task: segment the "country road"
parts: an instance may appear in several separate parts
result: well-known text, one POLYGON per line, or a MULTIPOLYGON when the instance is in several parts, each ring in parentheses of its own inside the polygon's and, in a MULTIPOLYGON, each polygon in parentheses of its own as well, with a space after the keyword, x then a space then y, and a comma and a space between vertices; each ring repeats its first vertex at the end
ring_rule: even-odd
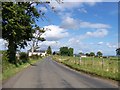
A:
POLYGON ((51 61, 51 57, 48 57, 43 60, 38 62, 35 66, 31 66, 24 70, 19 73, 5 82, 3 85, 3 88, 117 88, 117 85, 113 84, 114 83, 109 83, 108 81, 96 78, 82 73, 80 73, 76 71, 72 70, 67 67, 52 60, 51 61))

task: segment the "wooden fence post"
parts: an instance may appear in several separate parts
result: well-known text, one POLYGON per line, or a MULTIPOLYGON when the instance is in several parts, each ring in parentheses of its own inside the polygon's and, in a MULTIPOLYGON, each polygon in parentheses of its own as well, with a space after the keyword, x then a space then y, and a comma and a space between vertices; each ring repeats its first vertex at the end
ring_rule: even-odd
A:
POLYGON ((93 55, 92 62, 92 67, 94 67, 94 57, 93 55))
POLYGON ((81 61, 82 59, 80 55, 80 57, 79 63, 81 66, 81 61))
POLYGON ((102 70, 104 66, 104 59, 102 59, 102 70))

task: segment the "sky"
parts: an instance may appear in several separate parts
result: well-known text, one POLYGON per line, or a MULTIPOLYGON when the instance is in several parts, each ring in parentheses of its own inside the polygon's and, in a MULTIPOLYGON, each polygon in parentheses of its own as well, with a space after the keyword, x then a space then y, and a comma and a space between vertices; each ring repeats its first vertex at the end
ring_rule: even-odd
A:
MULTIPOLYGON (((41 11, 45 12, 46 20, 44 17, 42 21, 41 17, 38 21, 35 22, 41 27, 48 28, 51 30, 48 30, 41 36, 47 39, 43 42, 39 42, 40 49, 45 50, 46 50, 48 46, 51 46, 53 52, 54 51, 59 51, 59 48, 65 46, 74 48, 74 53, 76 53, 76 54, 80 52, 86 53, 93 52, 97 53, 96 52, 100 51, 104 54, 102 55, 116 55, 116 51, 115 53, 116 48, 118 48, 118 3, 116 2, 64 2, 63 4, 59 4, 55 2, 51 2, 49 6, 52 7, 54 6, 55 7, 55 11, 51 10, 48 6, 48 8, 44 7, 44 5, 40 6, 33 5, 38 9, 36 10, 43 10, 41 11)), ((4 43, 1 43, 0 46, 1 47, 0 49, 4 49, 4 43)), ((25 50, 21 50, 23 51, 27 51, 30 47, 28 46, 25 50)), ((0 43, 4 41, 0 39, 0 43)))

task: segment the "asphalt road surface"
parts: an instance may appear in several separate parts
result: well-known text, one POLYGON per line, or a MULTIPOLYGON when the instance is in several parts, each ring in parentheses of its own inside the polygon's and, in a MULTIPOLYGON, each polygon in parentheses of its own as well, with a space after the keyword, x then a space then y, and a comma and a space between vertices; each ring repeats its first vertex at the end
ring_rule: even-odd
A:
POLYGON ((109 83, 108 81, 96 78, 79 72, 72 70, 69 68, 52 60, 51 61, 51 57, 48 57, 43 60, 38 62, 35 66, 31 66, 24 70, 19 73, 5 82, 3 85, 3 88, 115 88, 118 86, 112 83, 109 83))

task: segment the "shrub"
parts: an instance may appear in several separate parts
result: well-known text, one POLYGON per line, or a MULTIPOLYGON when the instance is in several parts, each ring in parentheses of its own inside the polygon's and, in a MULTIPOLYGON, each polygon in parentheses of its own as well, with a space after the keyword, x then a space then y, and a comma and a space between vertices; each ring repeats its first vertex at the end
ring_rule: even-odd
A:
POLYGON ((29 59, 27 54, 25 52, 21 52, 20 55, 20 61, 21 59, 20 63, 22 61, 24 63, 28 62, 29 59))
POLYGON ((2 60, 1 65, 2 63, 2 72, 4 72, 4 70, 8 69, 10 66, 8 59, 7 51, 2 51, 1 55, 2 54, 1 56, 2 60))
POLYGON ((2 60, 4 61, 8 61, 8 58, 7 51, 2 51, 2 60))
POLYGON ((103 56, 103 58, 109 58, 107 56, 103 56))

